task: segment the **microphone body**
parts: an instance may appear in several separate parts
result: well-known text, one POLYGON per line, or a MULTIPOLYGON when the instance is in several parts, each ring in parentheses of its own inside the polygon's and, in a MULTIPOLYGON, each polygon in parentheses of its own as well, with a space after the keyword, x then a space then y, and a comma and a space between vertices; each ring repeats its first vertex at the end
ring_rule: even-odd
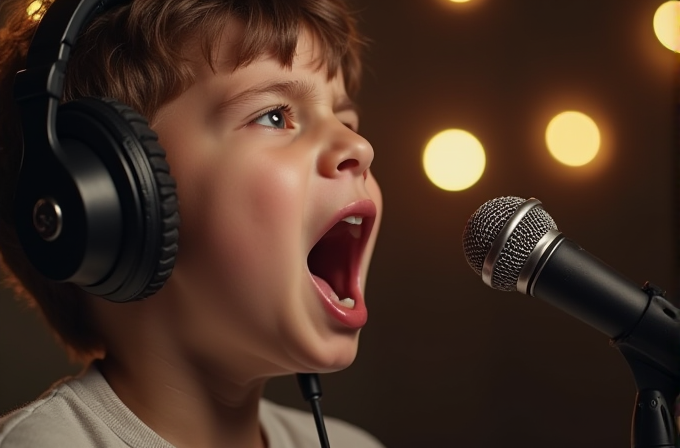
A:
POLYGON ((529 285, 529 294, 546 301, 599 330, 611 338, 616 338, 630 330, 636 325, 649 303, 649 296, 640 287, 629 280, 572 241, 559 234, 554 240, 551 248, 544 255, 537 268, 529 285))
POLYGON ((649 284, 641 287, 633 283, 596 257, 584 250, 574 242, 560 235, 555 241, 553 250, 546 253, 537 270, 530 290, 532 296, 543 300, 597 329, 612 339, 612 344, 618 348, 625 345, 648 363, 659 369, 680 382, 680 323, 678 319, 678 310, 663 297, 663 292, 649 284))

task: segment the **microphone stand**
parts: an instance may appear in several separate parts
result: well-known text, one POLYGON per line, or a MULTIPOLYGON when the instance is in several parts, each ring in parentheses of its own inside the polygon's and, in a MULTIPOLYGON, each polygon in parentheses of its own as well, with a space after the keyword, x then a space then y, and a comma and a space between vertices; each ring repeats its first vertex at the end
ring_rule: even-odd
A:
POLYGON ((662 290, 648 282, 642 288, 650 298, 647 308, 634 328, 627 333, 612 340, 611 345, 619 350, 628 363, 635 379, 637 390, 631 430, 631 448, 678 448, 678 433, 674 414, 675 402, 680 392, 680 311, 667 301, 662 290))

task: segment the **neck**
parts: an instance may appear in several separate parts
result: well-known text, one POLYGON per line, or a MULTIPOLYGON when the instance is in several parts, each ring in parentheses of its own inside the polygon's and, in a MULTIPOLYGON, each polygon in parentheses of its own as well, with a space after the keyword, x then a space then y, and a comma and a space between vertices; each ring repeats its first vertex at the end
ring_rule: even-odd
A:
POLYGON ((129 303, 122 305, 100 300, 92 301, 93 320, 100 330, 106 350, 105 358, 99 364, 100 370, 117 396, 136 416, 161 437, 177 447, 207 448, 227 446, 231 448, 265 448, 266 443, 259 419, 259 404, 267 379, 286 373, 279 367, 259 358, 255 349, 246 350, 238 344, 239 336, 229 325, 215 329, 206 329, 186 324, 188 312, 185 303, 166 291, 164 295, 158 294, 149 300, 129 303))
POLYGON ((107 356, 99 365, 101 372, 119 398, 137 417, 158 434, 176 447, 194 447, 207 448, 221 446, 248 448, 265 448, 266 444, 259 420, 259 404, 265 381, 254 381, 249 384, 235 384, 217 380, 207 373, 196 372, 187 376, 184 368, 174 368, 160 358, 149 357, 152 361, 131 366, 113 356, 107 356))

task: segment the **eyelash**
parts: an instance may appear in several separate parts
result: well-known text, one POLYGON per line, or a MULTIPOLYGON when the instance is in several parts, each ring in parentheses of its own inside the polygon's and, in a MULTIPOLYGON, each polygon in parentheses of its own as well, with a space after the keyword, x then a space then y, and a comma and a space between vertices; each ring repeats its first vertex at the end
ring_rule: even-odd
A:
MULTIPOLYGON (((258 120, 271 113, 277 111, 282 112, 286 121, 286 125, 289 125, 291 120, 293 120, 294 116, 292 109, 289 104, 280 104, 264 111, 252 120, 250 124, 255 124, 258 120)), ((358 129, 348 123, 344 123, 345 126, 354 132, 358 134, 358 129)))
POLYGON ((273 112, 281 112, 286 122, 286 129, 291 124, 290 122, 294 117, 291 107, 287 104, 281 104, 266 110, 260 114, 251 121, 251 124, 255 124, 259 120, 269 114, 273 112))

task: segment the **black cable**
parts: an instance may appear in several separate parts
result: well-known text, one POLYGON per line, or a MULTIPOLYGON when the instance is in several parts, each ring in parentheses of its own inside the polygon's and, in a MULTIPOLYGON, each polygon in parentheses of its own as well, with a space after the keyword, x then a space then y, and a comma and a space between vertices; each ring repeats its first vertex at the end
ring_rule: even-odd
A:
POLYGON ((317 374, 297 374, 298 383, 304 399, 310 402, 321 446, 321 448, 330 448, 330 447, 321 409, 320 401, 322 396, 322 392, 319 378, 317 374))

